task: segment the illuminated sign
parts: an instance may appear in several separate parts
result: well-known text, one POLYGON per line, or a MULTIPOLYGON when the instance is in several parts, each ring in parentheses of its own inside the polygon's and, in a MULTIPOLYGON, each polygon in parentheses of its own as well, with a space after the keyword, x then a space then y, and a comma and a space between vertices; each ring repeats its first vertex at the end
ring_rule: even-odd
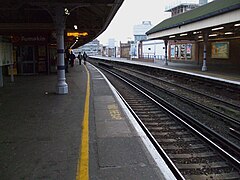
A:
POLYGON ((82 36, 86 36, 89 34, 86 32, 67 32, 67 36, 71 36, 78 37, 82 36))

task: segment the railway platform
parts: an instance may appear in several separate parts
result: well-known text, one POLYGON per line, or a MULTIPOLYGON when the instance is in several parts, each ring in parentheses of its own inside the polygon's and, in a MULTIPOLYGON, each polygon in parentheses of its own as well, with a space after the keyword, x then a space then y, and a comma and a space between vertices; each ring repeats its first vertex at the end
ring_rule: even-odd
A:
POLYGON ((100 180, 128 180, 136 179, 140 180, 159 179, 175 179, 161 158, 157 154, 151 144, 135 121, 131 116, 114 89, 99 71, 87 63, 87 65, 75 65, 66 75, 69 91, 68 95, 55 95, 56 74, 50 75, 24 76, 17 76, 14 83, 10 82, 10 77, 4 77, 4 87, 0 89, 0 165, 1 169, 0 174, 1 179, 5 180, 14 179, 79 179, 83 180, 87 179, 100 180))
POLYGON ((146 62, 137 60, 131 60, 124 58, 107 57, 99 56, 91 56, 91 58, 101 59, 106 60, 123 62, 133 64, 137 64, 145 66, 148 66, 156 68, 166 69, 170 71, 175 71, 196 76, 199 76, 203 78, 207 78, 234 84, 240 85, 240 67, 233 66, 221 65, 207 64, 208 70, 206 71, 201 71, 202 66, 201 64, 182 62, 183 63, 177 62, 168 62, 168 65, 164 65, 164 61, 162 60, 155 60, 155 62, 146 62))

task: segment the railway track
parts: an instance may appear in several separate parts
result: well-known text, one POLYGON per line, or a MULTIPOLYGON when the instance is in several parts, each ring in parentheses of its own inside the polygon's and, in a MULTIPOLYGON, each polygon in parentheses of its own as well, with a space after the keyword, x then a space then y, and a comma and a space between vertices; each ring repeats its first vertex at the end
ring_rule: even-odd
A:
MULTIPOLYGON (((222 103, 224 107, 226 105, 237 110, 238 111, 240 111, 240 105, 239 105, 236 103, 231 102, 224 100, 217 95, 218 96, 209 95, 208 93, 197 90, 192 87, 193 86, 189 87, 185 86, 180 83, 178 83, 177 84, 176 79, 174 83, 173 80, 170 80, 170 81, 153 75, 132 69, 124 67, 125 68, 115 68, 121 71, 128 72, 128 73, 130 72, 138 74, 148 78, 150 78, 159 82, 164 83, 170 85, 171 88, 176 88, 185 90, 186 92, 190 92, 200 96, 202 96, 210 99, 216 101, 216 103, 222 103)), ((236 101, 240 100, 240 96, 239 94, 236 101)), ((193 81, 195 80, 191 80, 189 76, 189 80, 187 81, 193 81)), ((238 92, 234 92, 237 94, 238 94, 238 92)), ((219 86, 218 88, 220 88, 219 86)))
POLYGON ((170 95, 173 96, 177 97, 184 101, 195 105, 204 109, 208 111, 210 111, 224 119, 226 119, 227 122, 232 123, 235 127, 235 125, 239 127, 240 127, 240 120, 236 119, 239 117, 232 117, 214 108, 210 107, 210 105, 204 105, 202 102, 203 97, 207 97, 208 99, 204 101, 211 101, 213 98, 214 102, 210 104, 217 104, 222 103, 222 106, 228 105, 233 107, 237 111, 239 111, 239 116, 240 114, 240 106, 232 104, 226 101, 224 101, 215 97, 196 91, 168 81, 157 78, 153 76, 148 76, 150 75, 141 72, 137 72, 133 70, 134 74, 128 72, 131 72, 131 70, 123 71, 120 69, 116 69, 119 71, 129 76, 136 78, 144 83, 149 85, 170 95), (171 87, 161 86, 162 81, 164 83, 172 85, 171 87), (188 97, 192 95, 189 93, 193 93, 193 97, 188 97), (186 90, 183 93, 181 90, 182 89, 186 90), (181 91, 179 94, 179 88, 180 90, 181 91))
MULTIPOLYGON (((138 85, 117 75, 114 77, 106 75, 118 90, 121 95, 134 115, 157 148, 178 179, 240 179, 239 167, 240 163, 238 159, 234 157, 211 140, 206 137, 203 133, 209 134, 208 129, 203 128, 199 124, 193 128, 194 123, 189 122, 196 122, 196 120, 179 112, 177 114, 178 109, 172 106, 167 108, 164 101, 156 95, 154 95, 145 88, 138 85), (117 77, 122 79, 120 80, 115 78, 117 77)), ((215 136, 212 133, 211 136, 215 136)), ((228 147, 229 149, 234 147, 228 147)))
MULTIPOLYGON (((206 101, 204 96, 200 96, 197 92, 197 96, 194 90, 192 95, 190 89, 187 89, 188 91, 180 92, 180 94, 178 89, 181 89, 181 87, 168 87, 157 81, 159 79, 152 76, 148 77, 150 75, 140 72, 135 72, 135 70, 124 70, 114 67, 110 64, 112 70, 116 72, 116 70, 121 72, 122 76, 130 76, 134 79, 137 79, 139 84, 141 84, 157 94, 167 101, 173 103, 181 109, 188 114, 192 116, 197 116, 199 121, 203 123, 208 127, 213 130, 225 137, 227 141, 237 144, 236 151, 240 151, 239 147, 240 145, 240 140, 237 135, 240 129, 240 122, 237 116, 235 118, 230 116, 224 112, 218 111, 211 107, 215 104, 220 104, 220 102, 215 102, 215 98, 211 104, 211 96, 208 96, 208 99, 206 101), (203 104, 207 101, 206 105, 203 104)), ((109 64, 104 64, 104 66, 109 68, 109 64)), ((172 84, 171 82, 165 82, 168 83, 172 84)))

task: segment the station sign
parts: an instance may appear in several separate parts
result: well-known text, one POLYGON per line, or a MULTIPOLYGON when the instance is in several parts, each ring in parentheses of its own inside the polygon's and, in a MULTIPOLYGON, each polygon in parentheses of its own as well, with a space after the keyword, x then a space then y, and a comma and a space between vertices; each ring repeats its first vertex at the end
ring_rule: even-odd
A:
POLYGON ((70 36, 77 37, 86 36, 89 34, 86 32, 67 32, 67 36, 70 37, 70 36))
POLYGON ((24 35, 18 36, 14 35, 13 37, 12 35, 12 42, 15 43, 47 43, 48 38, 46 36, 42 35, 24 35))

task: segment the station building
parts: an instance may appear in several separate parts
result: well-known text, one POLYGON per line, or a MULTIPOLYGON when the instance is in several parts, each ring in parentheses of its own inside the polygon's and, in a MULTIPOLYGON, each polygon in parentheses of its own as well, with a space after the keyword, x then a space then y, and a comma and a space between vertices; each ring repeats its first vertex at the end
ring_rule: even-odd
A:
POLYGON ((191 61, 197 63, 202 64, 202 70, 207 71, 207 64, 213 64, 227 66, 237 68, 240 64, 239 58, 240 36, 240 4, 239 0, 217 0, 203 5, 191 10, 164 20, 147 32, 148 39, 154 40, 155 39, 160 39, 164 40, 166 48, 169 47, 165 54, 165 62, 167 65, 167 56, 171 60, 191 61))
POLYGON ((73 49, 73 51, 76 56, 80 53, 84 54, 82 53, 84 52, 89 56, 95 56, 101 53, 99 52, 100 46, 100 44, 98 40, 96 39, 94 39, 94 40, 88 43, 83 45, 83 46, 73 49))
POLYGON ((2 86, 3 80, 2 73, 7 74, 7 70, 11 65, 11 74, 31 75, 35 74, 44 73, 57 72, 57 78, 56 92, 59 94, 68 94, 68 86, 66 82, 65 71, 65 55, 66 49, 74 49, 87 43, 90 42, 100 35, 108 26, 111 21, 122 4, 124 0, 105 0, 100 2, 95 0, 88 1, 62 0, 57 1, 55 0, 50 1, 42 0, 32 1, 34 0, 23 0, 21 1, 11 0, 1 2, 0 13, 0 87, 2 86))

